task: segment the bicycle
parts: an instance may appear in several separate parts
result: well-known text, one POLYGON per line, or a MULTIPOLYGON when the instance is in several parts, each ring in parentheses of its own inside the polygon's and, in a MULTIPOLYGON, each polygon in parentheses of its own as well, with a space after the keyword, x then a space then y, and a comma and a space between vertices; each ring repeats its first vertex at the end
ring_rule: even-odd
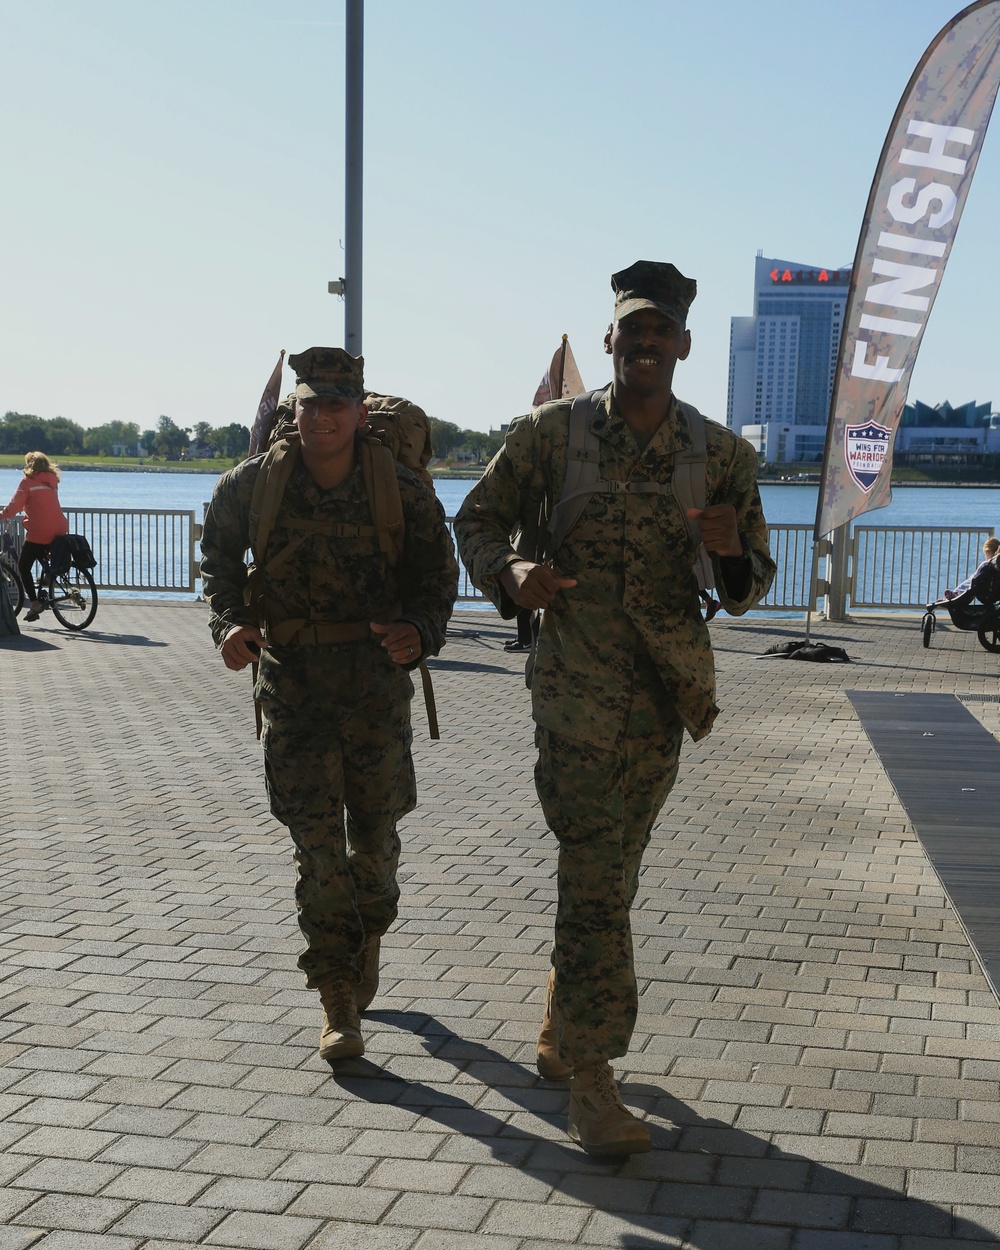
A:
MULTIPOLYGON (((61 625, 71 631, 80 631, 90 625, 96 616, 98 601, 97 588, 91 571, 71 563, 62 573, 54 571, 47 555, 40 561, 41 569, 38 579, 38 596, 42 611, 50 609, 61 625)), ((15 558, 15 548, 9 534, 4 532, 0 541, 0 579, 9 598, 15 617, 19 614, 24 604, 25 596, 15 558)))
POLYGON ((17 568, 16 557, 17 553, 9 532, 0 524, 0 582, 8 596, 15 617, 20 611, 23 604, 24 594, 17 568))

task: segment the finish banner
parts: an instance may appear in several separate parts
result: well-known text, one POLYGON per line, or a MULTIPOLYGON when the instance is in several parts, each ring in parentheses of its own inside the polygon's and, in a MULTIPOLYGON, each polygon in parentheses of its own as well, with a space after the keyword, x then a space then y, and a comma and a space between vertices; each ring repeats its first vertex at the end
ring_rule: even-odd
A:
POLYGON ((1000 0, 981 0, 956 15, 931 43, 912 75, 889 130, 869 196, 853 268, 828 425, 815 531, 817 539, 865 512, 891 503, 892 447, 919 347, 965 204, 1000 83, 1000 0))

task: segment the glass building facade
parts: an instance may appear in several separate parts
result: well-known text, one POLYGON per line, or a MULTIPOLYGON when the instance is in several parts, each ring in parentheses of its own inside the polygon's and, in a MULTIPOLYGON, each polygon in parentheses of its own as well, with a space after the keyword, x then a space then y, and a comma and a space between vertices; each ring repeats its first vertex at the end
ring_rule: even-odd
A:
POLYGON ((767 461, 777 463, 821 461, 850 280, 850 267, 824 268, 758 256, 755 263, 753 316, 732 318, 727 421, 730 427, 750 440, 767 461))

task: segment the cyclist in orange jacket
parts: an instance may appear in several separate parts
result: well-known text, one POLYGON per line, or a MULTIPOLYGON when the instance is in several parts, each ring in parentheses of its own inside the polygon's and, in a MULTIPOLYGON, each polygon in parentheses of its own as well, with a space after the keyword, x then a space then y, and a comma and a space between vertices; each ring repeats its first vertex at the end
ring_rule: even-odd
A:
POLYGON ((25 616, 26 621, 37 620, 44 606, 39 600, 32 574, 32 565, 45 555, 53 538, 68 533, 69 525, 58 499, 59 470, 42 451, 33 451, 26 454, 24 476, 9 504, 0 513, 0 519, 6 519, 21 513, 25 515, 26 538, 19 557, 18 568, 29 609, 25 616))

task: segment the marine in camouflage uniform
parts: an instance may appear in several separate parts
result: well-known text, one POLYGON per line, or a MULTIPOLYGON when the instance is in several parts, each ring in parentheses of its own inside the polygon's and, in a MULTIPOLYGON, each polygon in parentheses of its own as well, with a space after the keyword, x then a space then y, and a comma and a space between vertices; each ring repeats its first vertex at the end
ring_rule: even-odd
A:
MULTIPOLYGON (((550 516, 566 481, 570 403, 560 399, 512 423, 505 444, 461 506, 455 526, 461 556, 473 580, 509 619, 519 607, 543 609, 531 685, 538 754, 535 779, 545 818, 559 841, 558 898, 553 958, 537 1060, 543 1076, 571 1078, 570 1133, 593 1154, 614 1154, 649 1149, 648 1131, 622 1107, 608 1061, 627 1052, 638 1009, 629 913, 653 824, 676 778, 683 730, 696 740, 709 733, 717 713, 713 656, 693 571, 697 545, 672 493, 594 493, 559 549, 553 566, 519 557, 508 536, 537 529, 540 510, 550 516)), ((613 277, 615 320, 605 339, 616 378, 588 422, 599 440, 600 480, 671 485, 676 454, 692 445, 671 390, 674 367, 691 349, 685 318, 697 286, 670 265, 639 262, 613 277)), ((746 612, 766 594, 774 573, 756 481, 756 457, 750 445, 719 424, 707 422, 706 508, 694 516, 712 560, 722 604, 732 616, 746 612)))
POLYGON ((243 669, 261 646, 255 694, 261 707, 266 782, 272 813, 288 827, 295 847, 297 911, 307 947, 299 960, 308 986, 319 989, 325 1013, 320 1053, 329 1059, 364 1053, 356 1008, 367 1006, 377 985, 379 940, 395 919, 399 894, 396 876, 400 847, 396 821, 416 805, 410 729, 411 668, 441 649, 457 589, 457 565, 440 502, 405 467, 394 465, 404 517, 403 551, 394 568, 378 546, 356 445, 363 425, 362 362, 339 349, 312 349, 288 360, 298 375, 295 409, 301 449, 260 562, 266 629, 244 600, 248 573, 243 559, 252 535, 251 503, 264 456, 252 457, 220 478, 205 516, 201 566, 212 634, 229 668, 243 669))

